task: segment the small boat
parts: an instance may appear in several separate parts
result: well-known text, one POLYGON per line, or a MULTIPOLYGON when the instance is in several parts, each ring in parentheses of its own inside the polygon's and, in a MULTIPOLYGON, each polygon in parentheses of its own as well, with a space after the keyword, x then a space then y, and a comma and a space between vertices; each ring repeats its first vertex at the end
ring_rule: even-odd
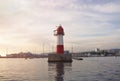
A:
POLYGON ((79 58, 76 60, 83 60, 83 58, 79 58))
POLYGON ((78 57, 73 59, 79 60, 83 60, 83 58, 80 58, 78 57))

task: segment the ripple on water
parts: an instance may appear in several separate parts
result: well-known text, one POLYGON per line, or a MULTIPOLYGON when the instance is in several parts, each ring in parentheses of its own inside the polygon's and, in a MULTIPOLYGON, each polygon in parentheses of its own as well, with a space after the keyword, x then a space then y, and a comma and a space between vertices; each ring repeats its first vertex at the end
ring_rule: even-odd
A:
POLYGON ((4 77, 5 76, 0 76, 0 77, 4 77))
POLYGON ((0 78, 1 80, 5 80, 9 79, 9 78, 2 76, 0 78))
POLYGON ((103 73, 99 73, 95 76, 104 77, 104 74, 103 73))
POLYGON ((21 80, 8 80, 11 81, 23 81, 21 80))

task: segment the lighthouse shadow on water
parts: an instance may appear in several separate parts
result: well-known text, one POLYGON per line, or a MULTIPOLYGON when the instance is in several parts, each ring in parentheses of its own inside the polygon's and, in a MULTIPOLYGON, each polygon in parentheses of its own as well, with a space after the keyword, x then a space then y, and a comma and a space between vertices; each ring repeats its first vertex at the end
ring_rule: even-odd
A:
POLYGON ((65 72, 66 71, 71 71, 72 63, 68 63, 58 62, 51 62, 53 63, 48 63, 48 68, 50 81, 64 81, 64 80, 65 76, 64 78, 65 72))

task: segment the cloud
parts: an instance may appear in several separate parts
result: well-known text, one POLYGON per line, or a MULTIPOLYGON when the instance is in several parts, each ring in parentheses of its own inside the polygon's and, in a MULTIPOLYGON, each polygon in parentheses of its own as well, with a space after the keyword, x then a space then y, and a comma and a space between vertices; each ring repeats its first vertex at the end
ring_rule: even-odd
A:
MULTIPOLYGON (((3 0, 5 1, 0 1, 0 38, 0 44, 2 48, 6 49, 6 47, 9 47, 9 49, 18 47, 26 49, 28 47, 30 48, 28 49, 40 48, 43 43, 47 44, 46 45, 46 49, 50 48, 50 46, 55 45, 56 45, 56 39, 53 35, 53 30, 57 29, 56 28, 56 25, 62 24, 65 30, 65 34, 64 39, 65 37, 65 43, 66 47, 70 48, 72 44, 78 45, 81 50, 88 49, 92 49, 97 47, 104 48, 112 48, 120 47, 119 44, 120 44, 119 39, 120 29, 119 25, 120 17, 119 12, 120 14, 119 5, 120 1, 118 0, 39 0, 41 1, 35 0, 13 0, 11 1, 7 0, 3 0)), ((74 48, 78 51, 80 49, 74 48)))

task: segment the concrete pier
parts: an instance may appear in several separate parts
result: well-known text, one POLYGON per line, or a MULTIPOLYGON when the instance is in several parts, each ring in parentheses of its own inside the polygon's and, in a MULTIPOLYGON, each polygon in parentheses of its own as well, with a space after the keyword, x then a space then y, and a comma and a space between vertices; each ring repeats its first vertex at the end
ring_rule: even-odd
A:
POLYGON ((70 54, 49 54, 48 57, 48 62, 72 62, 72 55, 70 54))

